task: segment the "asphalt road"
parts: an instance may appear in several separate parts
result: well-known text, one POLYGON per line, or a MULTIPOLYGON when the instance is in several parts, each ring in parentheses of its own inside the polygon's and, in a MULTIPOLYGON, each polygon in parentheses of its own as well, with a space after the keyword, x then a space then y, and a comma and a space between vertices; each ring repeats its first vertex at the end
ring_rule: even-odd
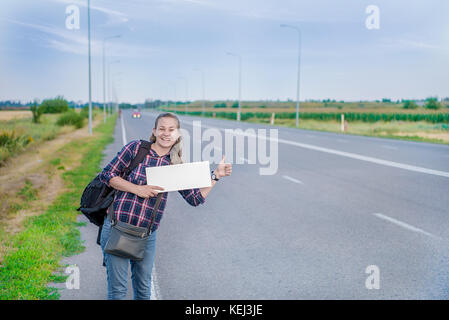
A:
MULTIPOLYGON (((222 120, 181 116, 181 127, 192 133, 192 121, 200 120, 204 128, 219 128, 224 137, 224 129, 278 129, 278 137, 267 138, 278 142, 278 167, 274 175, 260 175, 261 164, 235 164, 239 157, 251 158, 245 153, 226 158, 233 163, 233 174, 219 181, 201 207, 190 207, 176 191, 170 195, 158 235, 152 298, 162 299, 449 299, 449 245, 449 146, 301 130, 222 120), (368 289, 372 274, 366 271, 370 265, 378 269, 378 289, 368 289)), ((99 246, 95 245, 96 229, 92 224, 80 229, 87 249, 84 253, 62 260, 63 264, 77 264, 80 269, 80 289, 67 290, 61 284, 61 299, 106 299, 106 277, 99 246)), ((123 115, 126 141, 149 138, 157 113, 144 112, 142 119, 132 119, 128 110, 123 115)), ((103 166, 123 147, 123 128, 118 120, 114 142, 105 151, 103 166)), ((217 143, 216 153, 220 157, 225 144, 217 143)), ((202 149, 210 143, 202 142, 202 149)))

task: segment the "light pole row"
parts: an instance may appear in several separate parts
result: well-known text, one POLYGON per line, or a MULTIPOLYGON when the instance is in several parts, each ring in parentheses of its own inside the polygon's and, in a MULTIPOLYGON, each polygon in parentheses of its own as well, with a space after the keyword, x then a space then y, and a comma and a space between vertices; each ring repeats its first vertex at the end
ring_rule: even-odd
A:
MULTIPOLYGON (((90 0, 87 1, 88 21, 88 83, 89 99, 88 126, 89 130, 89 134, 92 135, 92 99, 91 62, 91 29, 90 6, 90 0)), ((103 108, 104 122, 106 122, 106 84, 105 51, 106 41, 115 38, 121 37, 121 35, 114 35, 116 36, 106 37, 103 40, 102 56, 103 72, 103 108)), ((109 88, 109 97, 112 93, 110 72, 110 68, 111 64, 120 61, 114 61, 108 64, 109 88)))
MULTIPOLYGON (((112 39, 121 37, 121 35, 117 35, 113 36, 107 37, 103 39, 103 48, 102 52, 103 68, 103 107, 104 118, 104 122, 106 122, 106 79, 105 56, 105 51, 106 41, 112 39)), ((109 71, 108 74, 109 76, 109 71)))

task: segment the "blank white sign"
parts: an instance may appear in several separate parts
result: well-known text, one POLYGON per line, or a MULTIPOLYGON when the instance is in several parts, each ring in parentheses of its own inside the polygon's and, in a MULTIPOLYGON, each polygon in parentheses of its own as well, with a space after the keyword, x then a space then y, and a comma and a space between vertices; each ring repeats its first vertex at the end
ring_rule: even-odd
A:
POLYGON ((152 167, 147 167, 146 172, 147 184, 164 188, 164 192, 174 191, 197 188, 210 187, 211 185, 211 174, 209 161, 203 161, 201 162, 196 162, 172 165, 152 167))

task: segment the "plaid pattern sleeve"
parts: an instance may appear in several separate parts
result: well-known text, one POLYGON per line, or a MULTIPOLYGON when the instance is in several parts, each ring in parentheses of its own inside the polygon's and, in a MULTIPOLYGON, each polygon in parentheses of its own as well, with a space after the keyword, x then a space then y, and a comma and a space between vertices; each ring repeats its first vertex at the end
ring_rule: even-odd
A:
POLYGON ((138 149, 141 143, 141 140, 135 140, 130 142, 122 148, 108 165, 104 168, 99 177, 101 181, 110 187, 110 180, 114 177, 119 176, 123 176, 124 169, 130 165, 133 158, 137 155, 138 149))
POLYGON ((194 206, 198 206, 199 204, 203 204, 205 201, 205 199, 198 188, 194 188, 196 189, 192 189, 180 190, 178 191, 182 196, 190 205, 194 206))

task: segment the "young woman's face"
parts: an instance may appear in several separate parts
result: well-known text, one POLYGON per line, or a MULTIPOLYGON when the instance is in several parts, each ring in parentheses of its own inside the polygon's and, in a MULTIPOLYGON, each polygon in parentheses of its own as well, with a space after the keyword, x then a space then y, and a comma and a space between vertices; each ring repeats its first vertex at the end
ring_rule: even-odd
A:
POLYGON ((175 143, 179 136, 178 123, 176 119, 169 117, 163 117, 158 120, 157 128, 155 130, 153 127, 153 133, 156 138, 156 142, 160 147, 167 148, 171 148, 175 143))

